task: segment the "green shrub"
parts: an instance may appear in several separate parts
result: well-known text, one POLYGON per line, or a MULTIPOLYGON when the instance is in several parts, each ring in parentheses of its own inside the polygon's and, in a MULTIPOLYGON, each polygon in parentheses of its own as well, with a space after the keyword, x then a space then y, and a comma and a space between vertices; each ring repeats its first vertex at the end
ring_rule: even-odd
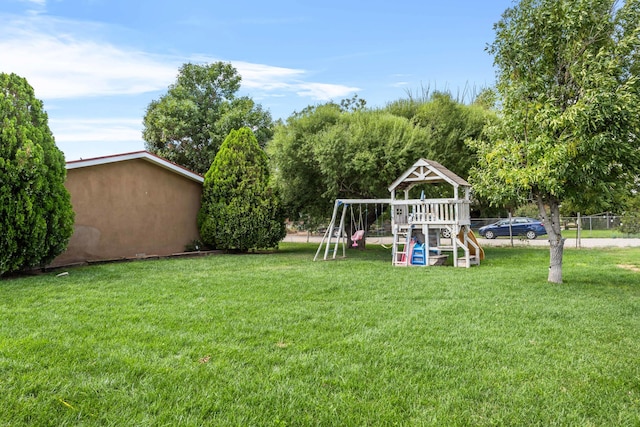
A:
POLYGON ((621 219, 621 224, 619 228, 621 232, 629 234, 640 234, 640 194, 636 191, 624 201, 624 210, 621 219))
POLYGON ((537 205, 533 203, 529 203, 519 207, 513 212, 513 216, 517 216, 534 218, 538 218, 540 215, 539 209, 537 205))
POLYGON ((259 146, 257 140, 250 129, 243 128, 228 134, 205 177, 201 210, 199 214, 198 221, 201 237, 204 243, 217 249, 245 251, 252 249, 276 247, 286 234, 284 215, 277 192, 270 182, 267 156, 259 146))
POLYGON ((47 114, 43 111, 41 101, 35 98, 33 89, 25 79, 13 74, 0 73, 0 275, 47 264, 65 250, 73 230, 74 215, 69 194, 64 185, 66 174, 64 155, 57 147, 49 127, 47 114))
POLYGON ((640 234, 640 216, 625 215, 621 217, 621 224, 619 228, 621 232, 628 234, 640 234))

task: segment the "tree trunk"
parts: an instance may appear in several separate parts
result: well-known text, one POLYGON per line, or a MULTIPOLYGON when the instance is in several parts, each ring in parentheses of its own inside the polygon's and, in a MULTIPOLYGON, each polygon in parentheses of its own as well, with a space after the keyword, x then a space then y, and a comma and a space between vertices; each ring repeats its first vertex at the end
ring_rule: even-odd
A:
POLYGON ((548 281, 552 283, 562 283, 562 265, 564 244, 565 240, 561 234, 560 211, 560 205, 558 200, 553 197, 549 197, 546 201, 548 205, 549 213, 547 215, 547 206, 545 206, 545 201, 541 195, 536 195, 537 202, 540 214, 549 238, 550 248, 550 263, 548 277, 548 281))
POLYGON ((552 283, 562 283, 562 265, 564 242, 564 238, 560 237, 559 239, 554 240, 550 239, 550 263, 548 277, 548 281, 552 283))

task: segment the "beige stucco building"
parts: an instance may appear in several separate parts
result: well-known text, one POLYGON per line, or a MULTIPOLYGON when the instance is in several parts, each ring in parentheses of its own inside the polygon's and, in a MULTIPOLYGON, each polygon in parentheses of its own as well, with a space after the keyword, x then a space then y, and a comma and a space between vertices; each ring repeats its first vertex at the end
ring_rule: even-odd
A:
POLYGON ((199 175, 145 151, 68 162, 65 186, 70 193, 75 216, 74 233, 65 252, 56 258, 50 266, 57 266, 92 261, 132 258, 156 255, 163 256, 184 251, 187 245, 199 238, 197 226, 197 215, 201 202, 203 177, 199 175))

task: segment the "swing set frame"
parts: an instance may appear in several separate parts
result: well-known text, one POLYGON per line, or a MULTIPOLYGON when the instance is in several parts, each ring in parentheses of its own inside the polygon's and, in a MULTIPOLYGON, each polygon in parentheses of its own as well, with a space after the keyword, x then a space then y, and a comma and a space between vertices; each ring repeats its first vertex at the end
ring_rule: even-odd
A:
MULTIPOLYGON (((324 245, 324 255, 323 259, 326 260, 330 258, 330 252, 332 251, 331 258, 336 259, 340 243, 342 243, 342 257, 346 257, 346 248, 347 236, 345 232, 345 219, 347 211, 355 205, 365 205, 372 204, 391 205, 392 199, 336 199, 334 205, 332 217, 330 223, 323 236, 322 241, 318 248, 314 257, 314 261, 317 260, 324 245), (338 226, 335 225, 338 221, 338 226)), ((359 224, 363 233, 363 238, 366 234, 366 229, 362 228, 362 224, 359 224)), ((360 221, 362 218, 360 212, 360 221)), ((352 217, 352 223, 354 218, 352 217)))

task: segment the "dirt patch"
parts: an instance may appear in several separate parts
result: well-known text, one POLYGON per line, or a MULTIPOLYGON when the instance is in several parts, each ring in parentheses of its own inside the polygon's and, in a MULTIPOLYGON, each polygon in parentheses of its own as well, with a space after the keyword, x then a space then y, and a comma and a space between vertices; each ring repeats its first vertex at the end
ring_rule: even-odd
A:
POLYGON ((618 264, 617 267, 632 271, 636 272, 640 272, 640 267, 634 266, 636 265, 624 264, 618 264))

